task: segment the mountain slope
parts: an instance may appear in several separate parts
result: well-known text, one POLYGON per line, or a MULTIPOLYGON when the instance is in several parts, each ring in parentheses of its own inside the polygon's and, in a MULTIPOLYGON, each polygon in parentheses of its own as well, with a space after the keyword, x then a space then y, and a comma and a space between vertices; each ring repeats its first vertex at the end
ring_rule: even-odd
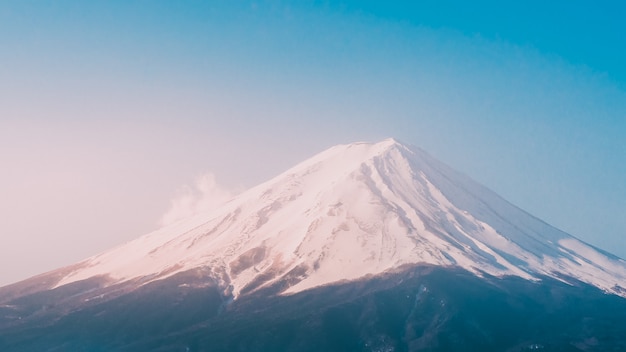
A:
POLYGON ((224 300, 216 286, 190 287, 199 278, 190 272, 176 274, 167 279, 149 283, 128 294, 76 310, 61 316, 2 329, 0 320, 0 350, 13 352, 30 351, 179 351, 183 352, 210 351, 366 351, 370 352, 433 351, 618 351, 626 349, 626 300, 618 296, 605 294, 596 288, 579 282, 567 284, 546 277, 539 283, 515 277, 496 278, 487 276, 480 278, 464 270, 433 266, 419 265, 369 279, 326 285, 290 295, 274 295, 272 287, 245 295, 234 301, 224 300))
POLYGON ((214 211, 183 220, 65 269, 45 276, 49 283, 42 288, 53 288, 97 277, 106 287, 123 283, 142 284, 200 267, 229 294, 236 296, 279 282, 283 283, 284 293, 293 293, 326 284, 380 274, 408 264, 430 264, 448 267, 460 267, 478 275, 518 276, 532 281, 545 276, 567 281, 571 277, 623 296, 626 285, 626 262, 590 246, 518 209, 492 192, 434 159, 419 149, 390 139, 377 143, 357 143, 333 147, 303 162, 282 174, 236 197, 214 211))
POLYGON ((626 289, 626 263, 618 258, 586 244, 520 210, 487 189, 417 149, 390 139, 377 143, 357 143, 333 147, 225 203, 217 209, 185 219, 76 264, 0 288, 0 350, 15 351, 317 351, 409 351, 500 350, 601 351, 626 349, 626 289))

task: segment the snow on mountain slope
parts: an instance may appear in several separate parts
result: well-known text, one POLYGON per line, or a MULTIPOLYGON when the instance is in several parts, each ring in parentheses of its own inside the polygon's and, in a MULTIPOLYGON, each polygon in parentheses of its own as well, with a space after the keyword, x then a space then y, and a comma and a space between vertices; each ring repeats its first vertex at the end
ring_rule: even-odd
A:
POLYGON ((320 285, 378 274, 409 264, 425 263, 446 266, 459 266, 479 275, 515 275, 532 281, 543 275, 559 278, 569 276, 594 285, 606 291, 623 294, 621 287, 626 287, 626 264, 623 260, 598 250, 548 225, 510 204, 492 192, 437 161, 418 148, 406 146, 392 139, 377 143, 357 143, 333 147, 303 162, 282 174, 232 199, 213 211, 182 220, 80 263, 57 283, 56 287, 96 276, 107 276, 112 284, 142 277, 146 281, 165 278, 179 272, 195 268, 204 268, 235 296, 280 281, 284 282, 285 293, 294 293, 320 285))

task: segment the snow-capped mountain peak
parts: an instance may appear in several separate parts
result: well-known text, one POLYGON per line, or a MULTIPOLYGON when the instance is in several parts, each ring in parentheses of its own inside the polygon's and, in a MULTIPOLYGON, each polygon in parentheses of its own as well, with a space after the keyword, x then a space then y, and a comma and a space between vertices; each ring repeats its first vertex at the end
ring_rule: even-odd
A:
POLYGON ((391 138, 378 143, 357 143, 335 146, 299 164, 276 177, 241 194, 212 211, 182 220, 78 264, 56 283, 56 287, 97 276, 108 278, 110 284, 140 279, 144 282, 162 279, 182 271, 201 268, 236 296, 277 282, 282 282, 286 294, 344 280, 352 280, 392 271, 405 265, 424 264, 461 267, 479 275, 513 275, 532 280, 546 276, 560 278, 571 277, 594 285, 604 290, 622 294, 621 287, 626 287, 626 265, 624 261, 594 248, 520 210, 492 192, 437 161, 418 148, 407 146, 391 138))

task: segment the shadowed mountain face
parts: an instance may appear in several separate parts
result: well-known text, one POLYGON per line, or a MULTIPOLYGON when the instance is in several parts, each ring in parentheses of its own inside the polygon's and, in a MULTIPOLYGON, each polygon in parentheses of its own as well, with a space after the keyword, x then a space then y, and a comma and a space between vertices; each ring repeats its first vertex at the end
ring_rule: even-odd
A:
POLYGON ((613 295, 608 295, 587 284, 575 282, 571 285, 547 278, 540 283, 514 278, 478 277, 463 270, 419 265, 374 278, 316 288, 288 296, 276 295, 281 287, 270 287, 233 301, 214 285, 200 279, 197 273, 181 273, 169 279, 148 284, 128 294, 86 306, 68 313, 61 307, 45 307, 58 300, 52 292, 32 298, 26 303, 15 301, 8 304, 16 312, 26 307, 37 307, 50 311, 47 315, 26 312, 20 323, 1 321, 0 350, 7 351, 461 351, 522 351, 533 350, 556 351, 601 351, 624 350, 626 346, 626 299, 613 295))
POLYGON ((217 209, 185 219, 78 263, 0 289, 0 351, 353 351, 566 350, 601 351, 626 349, 626 290, 626 261, 588 245, 537 219, 419 150, 390 139, 379 143, 358 143, 333 147, 234 198, 217 209))

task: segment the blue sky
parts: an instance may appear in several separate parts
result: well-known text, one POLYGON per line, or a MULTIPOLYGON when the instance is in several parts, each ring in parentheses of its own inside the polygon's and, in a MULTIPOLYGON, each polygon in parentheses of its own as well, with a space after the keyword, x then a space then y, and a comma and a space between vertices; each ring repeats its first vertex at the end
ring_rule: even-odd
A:
POLYGON ((0 160, 6 169, 0 176, 0 240, 0 266, 16 269, 0 272, 0 285, 71 263, 154 229, 172 201, 201 175, 211 172, 226 189, 247 188, 334 144, 393 137, 418 146, 485 185, 532 214, 588 242, 626 258, 626 71, 625 6, 617 2, 592 3, 579 1, 547 2, 395 2, 355 1, 333 2, 241 1, 3 1, 0 6, 0 160))

